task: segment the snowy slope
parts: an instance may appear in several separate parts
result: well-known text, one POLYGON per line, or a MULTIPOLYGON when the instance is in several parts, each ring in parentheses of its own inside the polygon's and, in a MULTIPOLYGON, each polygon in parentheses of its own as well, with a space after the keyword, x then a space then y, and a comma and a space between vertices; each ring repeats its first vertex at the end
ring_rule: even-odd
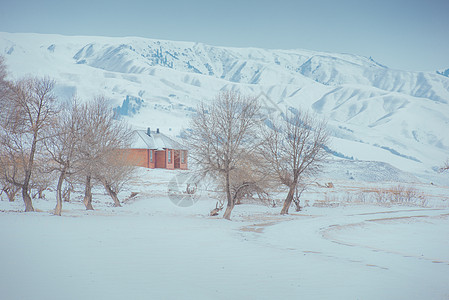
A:
POLYGON ((280 110, 301 106, 327 118, 334 138, 330 149, 338 156, 362 160, 387 162, 397 168, 428 178, 436 176, 435 168, 449 157, 449 78, 433 73, 392 70, 368 58, 347 54, 340 54, 301 50, 270 50, 250 48, 231 48, 210 46, 199 43, 156 40, 134 37, 120 38, 0 33, 0 54, 4 55, 12 78, 30 74, 51 76, 57 80, 57 93, 65 100, 76 94, 86 102, 96 94, 103 94, 111 99, 111 106, 118 107, 126 100, 127 109, 120 109, 136 127, 159 127, 165 132, 176 135, 187 123, 199 101, 211 99, 222 89, 234 89, 259 97, 269 111, 280 110))
MULTIPOLYGON (((430 202, 428 207, 410 204, 386 205, 337 201, 337 197, 327 197, 333 201, 326 206, 317 206, 318 199, 326 199, 326 195, 336 194, 347 200, 346 195, 356 188, 350 181, 335 182, 335 189, 312 187, 301 198, 311 203, 300 212, 292 212, 287 216, 279 216, 280 206, 274 207, 244 201, 233 210, 232 222, 216 217, 209 217, 208 213, 215 205, 215 200, 205 190, 195 205, 187 207, 175 206, 167 196, 167 188, 171 179, 184 171, 142 169, 137 178, 119 196, 122 200, 133 192, 138 192, 136 197, 122 202, 123 207, 113 207, 110 197, 100 189, 93 189, 95 211, 85 211, 83 203, 83 189, 79 188, 72 194, 70 202, 64 202, 62 217, 52 216, 52 210, 56 202, 54 192, 46 191, 46 199, 36 199, 32 202, 41 212, 23 213, 23 201, 8 202, 4 197, 0 202, 0 228, 1 248, 0 288, 2 299, 14 300, 71 299, 333 299, 448 299, 449 257, 449 215, 447 187, 438 189, 430 184, 419 189, 438 196, 437 202, 430 202), (447 194, 443 197, 439 195, 441 190, 447 194)), ((375 183, 374 187, 381 188, 385 183, 375 183)), ((360 184, 359 189, 367 189, 366 184, 360 184)))

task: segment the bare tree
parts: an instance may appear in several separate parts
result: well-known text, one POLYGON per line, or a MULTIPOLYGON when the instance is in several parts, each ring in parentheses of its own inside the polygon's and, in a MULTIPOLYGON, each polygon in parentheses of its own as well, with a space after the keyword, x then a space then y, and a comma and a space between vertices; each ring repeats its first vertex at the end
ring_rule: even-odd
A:
POLYGON ((4 57, 1 54, 0 56, 0 82, 6 82, 7 71, 7 67, 6 66, 4 57))
POLYGON ((238 165, 242 159, 255 150, 254 139, 258 125, 257 117, 259 110, 259 106, 255 98, 247 97, 235 92, 228 91, 219 94, 213 102, 208 104, 203 103, 198 106, 196 115, 192 120, 190 126, 192 130, 189 140, 191 151, 191 157, 198 165, 204 174, 211 174, 221 178, 224 182, 224 190, 226 194, 227 206, 223 218, 230 219, 232 211, 235 205, 235 200, 232 195, 231 186, 231 173, 238 165))
MULTIPOLYGON (((10 160, 8 154, 5 148, 1 147, 0 150, 0 186, 1 190, 0 194, 4 192, 7 196, 9 201, 13 202, 17 193, 20 189, 20 187, 13 185, 10 181, 9 183, 6 176, 9 172, 10 160)), ((7 72, 7 68, 4 59, 4 57, 0 55, 0 101, 1 107, 7 104, 10 98, 10 88, 9 84, 6 80, 7 72)), ((0 111, 0 120, 2 123, 1 132, 3 136, 3 128, 8 119, 7 110, 2 108, 0 111)))
POLYGON ((439 170, 440 173, 441 171, 441 173, 449 170, 449 159, 448 159, 439 170))
POLYGON ((7 85, 7 92, 0 98, 2 110, 0 117, 0 141, 2 145, 2 150, 0 156, 1 164, 4 166, 2 175, 6 181, 21 188, 26 212, 34 211, 31 198, 29 192, 32 173, 35 166, 35 157, 38 150, 40 149, 39 144, 43 141, 44 137, 45 128, 51 124, 52 119, 56 112, 55 107, 55 98, 53 94, 54 82, 47 78, 27 78, 7 85))
MULTIPOLYGON (((269 196, 269 192, 273 187, 273 182, 266 172, 264 172, 266 166, 263 165, 263 162, 256 152, 252 152, 250 153, 246 153, 245 157, 239 159, 238 163, 235 166, 230 172, 230 191, 232 202, 236 205, 242 204, 243 199, 253 199, 257 197, 259 201, 266 203, 270 201, 269 196)), ((218 201, 216 207, 211 211, 210 215, 218 215, 218 212, 222 210, 227 199, 226 194, 218 195, 218 201)), ((218 189, 224 191, 226 188, 226 178, 223 176, 219 176, 216 180, 218 184, 218 189)))
MULTIPOLYGON (((104 164, 102 164, 103 168, 96 170, 95 178, 100 181, 108 194, 113 199, 115 208, 121 206, 118 196, 118 194, 124 187, 133 177, 136 167, 130 164, 127 159, 127 154, 123 151, 113 151, 103 157, 104 164)), ((123 132, 124 134, 122 143, 124 143, 128 137, 127 132, 123 132)))
MULTIPOLYGON (((53 173, 48 171, 48 165, 52 163, 47 159, 42 159, 43 157, 38 157, 35 161, 29 186, 30 188, 30 194, 33 200, 37 198, 41 199, 45 198, 44 191, 48 189, 54 182, 55 178, 53 173)), ((46 153, 42 152, 42 155, 45 156, 46 153)))
POLYGON ((288 214, 288 210, 292 202, 300 179, 309 176, 316 174, 320 169, 326 154, 323 148, 328 142, 329 136, 326 130, 326 122, 306 112, 298 111, 287 111, 282 119, 274 123, 271 129, 267 127, 265 133, 265 141, 262 148, 266 160, 270 163, 270 168, 266 172, 270 172, 279 179, 280 183, 288 187, 289 191, 280 214, 288 214))
POLYGON ((47 139, 44 140, 45 147, 50 157, 50 163, 47 164, 47 172, 56 171, 59 173, 56 192, 57 203, 54 212, 55 215, 61 215, 63 198, 62 189, 63 184, 67 177, 76 169, 77 157, 75 153, 77 145, 81 142, 81 127, 83 123, 79 105, 76 99, 72 99, 70 103, 65 105, 61 110, 56 120, 48 129, 47 139))
POLYGON ((307 189, 307 185, 300 177, 298 180, 298 183, 296 187, 295 194, 293 198, 293 202, 295 205, 295 211, 297 212, 301 211, 302 207, 300 205, 300 199, 303 192, 307 189))
POLYGON ((9 201, 12 202, 14 202, 16 194, 17 194, 20 189, 20 187, 14 185, 8 182, 4 181, 2 181, 1 184, 1 190, 0 194, 4 192, 7 196, 9 201))
POLYGON ((118 201, 117 194, 123 182, 127 181, 130 171, 135 169, 128 166, 124 163, 125 154, 122 150, 128 147, 132 137, 132 133, 128 125, 122 121, 116 120, 112 109, 108 104, 106 98, 100 96, 96 98, 82 107, 81 112, 83 123, 81 127, 81 133, 82 139, 75 149, 80 163, 76 171, 78 179, 80 177, 84 178, 85 192, 85 196, 83 201, 87 210, 93 210, 92 201, 92 188, 95 181, 101 182, 104 186, 109 194, 113 198, 115 206, 120 206, 120 202, 118 201))
MULTIPOLYGON (((245 198, 253 198, 257 196, 258 199, 263 202, 270 202, 269 195, 270 191, 277 187, 277 182, 271 177, 269 172, 266 172, 268 165, 259 151, 252 151, 240 159, 233 170, 231 170, 230 178, 231 188, 231 195, 235 204, 241 204, 241 201, 245 198)), ((253 141, 256 145, 258 142, 258 138, 253 141)))
POLYGON ((65 203, 66 202, 70 202, 71 193, 74 191, 74 187, 72 182, 69 178, 64 182, 66 183, 63 189, 62 193, 62 197, 65 203))

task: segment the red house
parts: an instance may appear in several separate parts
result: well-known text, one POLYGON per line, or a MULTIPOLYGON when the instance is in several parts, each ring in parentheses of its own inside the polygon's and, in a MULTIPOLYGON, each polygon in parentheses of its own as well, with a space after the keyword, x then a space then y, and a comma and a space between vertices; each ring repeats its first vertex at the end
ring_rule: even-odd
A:
POLYGON ((126 150, 128 154, 128 159, 131 164, 142 167, 151 168, 178 169, 187 169, 188 167, 187 157, 188 153, 187 149, 182 145, 171 138, 163 134, 158 129, 155 131, 151 131, 149 127, 147 130, 135 130, 133 133, 133 141, 131 148, 126 150))

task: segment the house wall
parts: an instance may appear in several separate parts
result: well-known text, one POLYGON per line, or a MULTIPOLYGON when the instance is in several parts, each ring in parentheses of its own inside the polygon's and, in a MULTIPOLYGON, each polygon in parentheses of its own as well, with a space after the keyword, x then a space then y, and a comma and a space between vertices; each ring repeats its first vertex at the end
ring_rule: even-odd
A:
POLYGON ((148 168, 148 149, 128 149, 123 151, 125 151, 127 161, 132 165, 141 167, 145 167, 148 168))
POLYGON ((127 156, 127 161, 132 165, 148 168, 155 168, 178 169, 182 169, 186 170, 188 165, 187 160, 187 151, 183 150, 179 150, 169 149, 160 150, 144 149, 126 149, 125 152, 127 156), (181 151, 185 151, 185 161, 183 164, 181 161, 181 151), (169 150, 170 150, 171 154, 171 161, 169 164, 168 154, 169 150), (153 153, 153 161, 151 161, 151 153, 153 153))

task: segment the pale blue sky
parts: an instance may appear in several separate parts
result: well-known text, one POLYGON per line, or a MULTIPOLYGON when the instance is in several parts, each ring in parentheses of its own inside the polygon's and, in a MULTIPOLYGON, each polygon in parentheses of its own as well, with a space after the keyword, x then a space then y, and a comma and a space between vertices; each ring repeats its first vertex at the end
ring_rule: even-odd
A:
POLYGON ((167 1, 112 1, 80 0, 76 1, 28 0, 0 0, 0 31, 17 32, 55 33, 71 35, 134 36, 172 40, 201 42, 214 45, 242 47, 256 47, 276 49, 293 49, 298 48, 334 52, 340 52, 371 56, 377 61, 392 68, 408 70, 422 70, 431 71, 449 68, 449 0, 376 0, 368 1, 346 0, 338 1, 326 0, 304 1, 265 0, 255 1, 215 0, 167 1))

